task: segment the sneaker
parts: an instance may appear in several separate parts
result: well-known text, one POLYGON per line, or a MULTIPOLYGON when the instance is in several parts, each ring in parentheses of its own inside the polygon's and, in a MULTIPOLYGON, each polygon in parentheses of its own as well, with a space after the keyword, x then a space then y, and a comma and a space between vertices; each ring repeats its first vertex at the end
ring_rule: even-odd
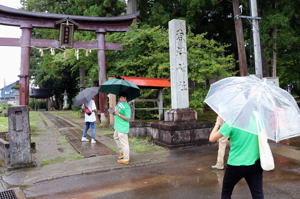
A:
POLYGON ((212 165, 211 167, 212 169, 223 170, 224 168, 224 166, 216 165, 212 165))
POLYGON ((118 155, 118 159, 123 159, 124 158, 124 154, 122 153, 121 153, 118 155))
POLYGON ((91 139, 91 143, 94 144, 96 143, 95 139, 91 139))
POLYGON ((129 163, 129 161, 123 160, 117 160, 117 162, 121 164, 125 164, 128 165, 129 163))
POLYGON ((82 137, 81 141, 84 142, 88 142, 90 140, 85 137, 82 137))

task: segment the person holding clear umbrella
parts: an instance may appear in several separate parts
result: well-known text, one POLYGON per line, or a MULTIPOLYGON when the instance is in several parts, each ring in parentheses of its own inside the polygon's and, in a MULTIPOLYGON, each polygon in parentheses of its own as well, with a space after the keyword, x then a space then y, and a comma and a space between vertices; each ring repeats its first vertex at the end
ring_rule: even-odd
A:
POLYGON ((230 199, 233 190, 235 185, 244 177, 250 189, 253 199, 264 199, 263 188, 263 171, 260 165, 260 160, 258 140, 258 136, 230 126, 226 123, 224 123, 223 119, 219 116, 218 116, 214 127, 210 135, 209 140, 211 142, 215 142, 223 137, 229 137, 231 146, 230 148, 228 161, 223 180, 222 191, 221 199, 230 199))
POLYGON ((293 96, 286 91, 270 83, 265 79, 260 79, 254 76, 245 76, 243 77, 228 77, 212 84, 204 101, 219 115, 216 124, 211 133, 209 140, 213 143, 223 136, 229 137, 231 146, 228 159, 223 182, 222 195, 222 199, 230 198, 233 189, 235 185, 241 178, 245 178, 250 188, 253 198, 263 198, 262 181, 262 169, 268 171, 273 170, 275 165, 271 150, 267 140, 270 139, 276 142, 298 136, 300 135, 300 110, 293 96), (225 122, 223 125, 223 118, 225 122))

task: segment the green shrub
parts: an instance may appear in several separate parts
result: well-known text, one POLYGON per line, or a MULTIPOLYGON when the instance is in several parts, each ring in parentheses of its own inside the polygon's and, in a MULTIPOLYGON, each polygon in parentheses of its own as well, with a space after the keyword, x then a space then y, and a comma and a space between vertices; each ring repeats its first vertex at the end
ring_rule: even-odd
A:
POLYGON ((47 109, 47 101, 43 99, 31 99, 29 100, 29 104, 28 106, 33 110, 43 109, 47 109))
POLYGON ((5 117, 9 116, 8 115, 8 108, 12 106, 11 104, 3 103, 1 103, 0 106, 0 116, 5 117))
POLYGON ((73 111, 77 111, 81 110, 81 106, 73 105, 72 104, 71 108, 73 111))

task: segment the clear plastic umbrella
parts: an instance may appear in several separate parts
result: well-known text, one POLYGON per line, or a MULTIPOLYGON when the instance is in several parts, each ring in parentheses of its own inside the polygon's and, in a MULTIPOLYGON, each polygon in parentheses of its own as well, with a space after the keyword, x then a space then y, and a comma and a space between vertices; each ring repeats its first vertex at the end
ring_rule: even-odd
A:
POLYGON ((231 77, 223 79, 211 85, 210 89, 206 97, 205 102, 231 126, 244 130, 251 133, 257 134, 262 132, 266 133, 268 138, 276 142, 293 137, 300 136, 300 110, 294 98, 286 91, 274 85, 269 84, 265 81, 253 76, 247 76, 245 77, 231 77))

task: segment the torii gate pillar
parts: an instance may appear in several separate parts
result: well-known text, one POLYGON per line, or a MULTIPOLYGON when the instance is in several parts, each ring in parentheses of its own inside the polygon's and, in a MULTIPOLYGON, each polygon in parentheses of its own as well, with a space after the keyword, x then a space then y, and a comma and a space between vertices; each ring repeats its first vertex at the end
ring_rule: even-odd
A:
POLYGON ((20 73, 19 78, 20 76, 20 105, 28 105, 29 93, 29 76, 30 54, 31 39, 32 27, 31 25, 21 25, 20 27, 22 31, 21 40, 20 38, 21 50, 21 64, 20 73))
MULTIPOLYGON (((105 34, 106 30, 103 28, 101 28, 96 30, 97 36, 98 53, 97 51, 98 58, 99 74, 99 85, 100 87, 105 80, 106 82, 106 65, 105 46, 105 34)), ((106 106, 105 108, 106 102, 106 94, 100 92, 99 97, 100 116, 101 123, 104 124, 102 123, 106 124, 108 121, 108 119, 106 115, 105 116, 106 110, 106 106)))

